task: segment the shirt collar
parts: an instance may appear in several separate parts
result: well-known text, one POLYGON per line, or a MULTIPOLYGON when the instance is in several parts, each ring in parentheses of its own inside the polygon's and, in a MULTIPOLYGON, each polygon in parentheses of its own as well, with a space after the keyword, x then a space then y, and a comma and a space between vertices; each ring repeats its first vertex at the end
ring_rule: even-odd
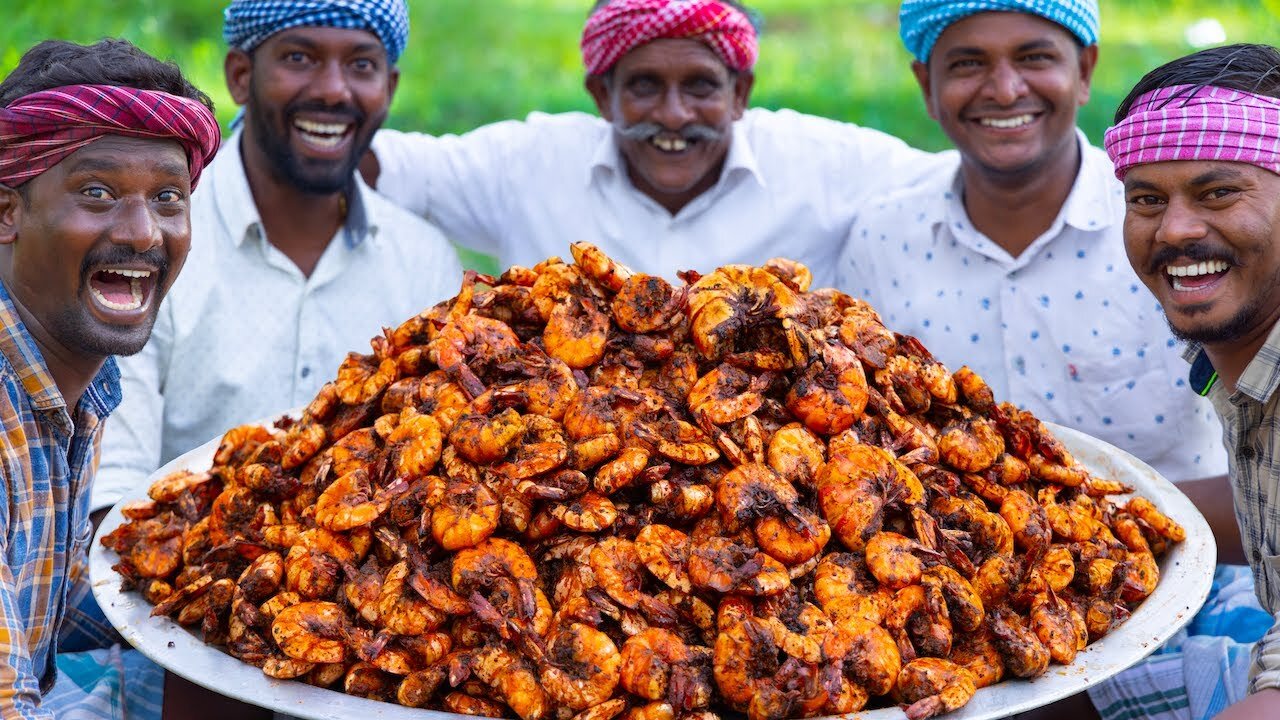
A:
MULTIPOLYGON (((765 187, 766 183, 750 143, 745 123, 740 120, 732 124, 732 138, 720 179, 708 193, 718 188, 730 177, 744 173, 752 176, 761 187, 765 187)), ((610 123, 603 137, 598 143, 588 166, 586 185, 591 186, 601 174, 609 174, 629 180, 626 175, 625 162, 616 141, 616 135, 610 123)))
MULTIPOLYGON (((1280 323, 1275 323, 1264 344, 1250 361, 1236 384, 1236 391, 1260 403, 1265 403, 1280 387, 1280 374, 1277 370, 1277 365, 1280 361, 1280 323)), ((1219 378, 1201 344, 1189 342, 1182 355, 1191 363, 1189 381, 1193 391, 1205 397, 1216 384, 1219 378)))
MULTIPOLYGON (((43 412, 55 412, 66 407, 65 401, 45 363, 41 351, 18 314, 7 289, 0 282, 0 354, 15 373, 27 394, 33 407, 43 412)), ((120 375, 115 359, 108 357, 82 396, 81 403, 99 417, 106 417, 121 401, 120 375)))
MULTIPOLYGON (((258 236, 262 234, 261 217, 251 192, 244 167, 241 149, 242 128, 238 128, 224 143, 218 159, 226 158, 220 162, 214 161, 211 167, 212 181, 203 186, 206 192, 214 192, 213 202, 219 216, 235 246, 239 248, 251 233, 258 236)), ((371 217, 370 204, 365 194, 373 192, 355 172, 347 194, 348 206, 342 234, 349 247, 356 247, 366 238, 377 234, 376 219, 371 217)))

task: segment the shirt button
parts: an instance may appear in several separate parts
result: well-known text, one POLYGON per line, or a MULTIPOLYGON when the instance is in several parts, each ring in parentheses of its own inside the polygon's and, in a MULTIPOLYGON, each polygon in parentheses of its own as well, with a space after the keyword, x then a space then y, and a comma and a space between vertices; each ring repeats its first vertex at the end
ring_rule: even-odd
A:
POLYGON ((300 371, 300 376, 304 379, 308 377, 311 371, 309 366, 303 366, 300 371))
POLYGON ((1251 556, 1254 563, 1260 563, 1262 558, 1261 552, 1256 548, 1251 551, 1251 556))
POLYGON ((1257 454, 1255 449, 1250 446, 1243 446, 1239 452, 1241 457, 1246 460, 1253 460, 1257 454))

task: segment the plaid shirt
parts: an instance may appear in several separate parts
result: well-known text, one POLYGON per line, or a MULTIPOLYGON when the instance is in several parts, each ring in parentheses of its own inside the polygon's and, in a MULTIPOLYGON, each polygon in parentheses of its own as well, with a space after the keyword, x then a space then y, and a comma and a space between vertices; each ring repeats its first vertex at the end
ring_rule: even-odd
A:
POLYGON ((1280 688, 1280 391, 1280 326, 1279 322, 1239 379, 1234 392, 1227 392, 1199 345, 1190 344, 1184 355, 1192 364, 1191 379, 1193 389, 1210 398, 1222 421, 1225 444, 1229 452, 1229 468, 1234 490, 1234 507, 1259 599, 1263 606, 1277 621, 1256 646, 1250 676, 1250 692, 1268 688, 1280 688))
POLYGON ((56 650, 107 645, 114 639, 88 591, 87 548, 91 536, 88 487, 97 464, 97 445, 103 420, 120 401, 119 374, 114 361, 109 358, 83 395, 73 416, 69 411, 37 347, 16 312, 7 290, 0 284, 0 425, 4 429, 0 442, 0 527, 3 563, 0 567, 0 718, 53 718, 53 713, 41 707, 41 696, 53 686, 56 650))

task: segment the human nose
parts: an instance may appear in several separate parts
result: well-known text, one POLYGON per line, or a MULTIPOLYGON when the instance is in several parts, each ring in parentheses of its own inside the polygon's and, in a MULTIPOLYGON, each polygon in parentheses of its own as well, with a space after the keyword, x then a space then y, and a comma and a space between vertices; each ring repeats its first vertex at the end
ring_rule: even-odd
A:
POLYGON ((312 95, 330 106, 348 104, 352 97, 351 89, 340 62, 332 61, 321 64, 316 77, 311 84, 312 95))
POLYGON ((163 242, 163 235, 158 219, 146 201, 139 199, 129 199, 122 202, 109 236, 112 243, 130 246, 136 253, 142 253, 160 246, 163 242))
POLYGON ((1203 239, 1207 234, 1207 225, 1187 203, 1172 198, 1161 215, 1160 224, 1156 231, 1155 239, 1159 243, 1174 246, 1179 246, 1191 241, 1203 239))
POLYGON ((656 122, 669 129, 678 129, 690 124, 695 120, 695 114, 689 106, 678 87, 671 87, 663 95, 655 116, 656 122))
POLYGON ((990 97, 997 103, 1005 106, 1013 104, 1027 92, 1027 85, 1020 72, 1008 62, 998 62, 994 66, 987 82, 987 91, 990 97))

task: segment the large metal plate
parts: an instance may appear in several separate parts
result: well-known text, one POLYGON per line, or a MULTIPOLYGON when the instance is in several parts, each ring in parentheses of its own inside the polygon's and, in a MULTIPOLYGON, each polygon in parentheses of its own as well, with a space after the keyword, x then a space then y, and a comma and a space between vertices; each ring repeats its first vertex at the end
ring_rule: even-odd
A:
MULTIPOLYGON (((1008 680, 979 691, 967 706, 947 716, 956 720, 989 720, 1036 708, 1084 690, 1144 658, 1187 623, 1206 598, 1212 581, 1217 549, 1206 521, 1183 494, 1148 466, 1115 447, 1074 430, 1050 426, 1071 452, 1095 474, 1128 482, 1186 529, 1188 539, 1171 550, 1161 562, 1162 577, 1156 590, 1123 625, 1079 654, 1071 666, 1052 665, 1045 675, 1032 681, 1008 680)), ((238 661, 167 618, 150 617, 151 606, 135 592, 122 592, 118 575, 111 568, 118 556, 101 545, 98 538, 122 524, 118 504, 104 519, 90 550, 90 573, 94 594, 109 620, 134 647, 166 669, 222 695, 303 718, 323 720, 414 718, 444 720, 462 720, 468 716, 406 708, 356 697, 294 681, 270 679, 257 668, 238 661)), ((182 468, 197 470, 208 469, 218 442, 214 441, 181 456, 156 472, 152 479, 182 468)), ((860 720, 897 720, 905 716, 897 707, 855 713, 860 720)), ((145 485, 127 500, 145 497, 145 485)))

